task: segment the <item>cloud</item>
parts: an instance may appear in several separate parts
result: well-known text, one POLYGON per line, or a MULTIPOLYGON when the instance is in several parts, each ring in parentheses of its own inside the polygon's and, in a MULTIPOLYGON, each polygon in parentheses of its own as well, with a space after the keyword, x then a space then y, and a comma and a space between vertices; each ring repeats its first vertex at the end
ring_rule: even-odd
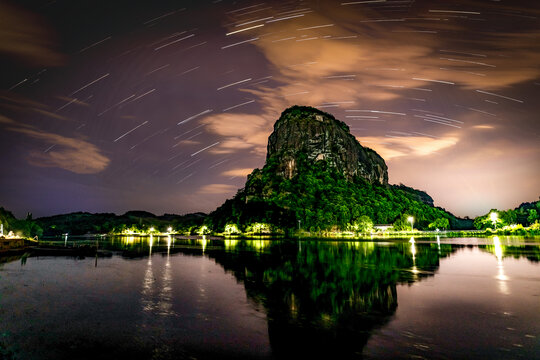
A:
MULTIPOLYGON (((540 50, 537 31, 533 29, 527 33, 498 33, 478 32, 478 40, 468 39, 473 44, 478 41, 478 46, 464 45, 462 34, 471 31, 460 21, 429 21, 429 31, 426 32, 426 18, 412 18, 392 23, 377 23, 370 20, 385 17, 372 9, 367 12, 352 11, 350 7, 321 3, 315 11, 298 18, 270 23, 249 31, 249 36, 260 38, 250 43, 265 56, 272 72, 272 87, 265 83, 252 87, 247 83, 239 90, 256 98, 261 110, 260 114, 212 114, 204 119, 208 130, 226 138, 212 153, 221 154, 248 151, 261 155, 265 154, 268 135, 282 110, 294 104, 316 106, 333 101, 342 102, 339 109, 384 109, 399 111, 405 99, 414 99, 415 106, 420 101, 430 101, 443 95, 435 92, 442 86, 447 87, 443 94, 457 97, 477 89, 500 90, 505 93, 507 87, 540 77, 537 55, 540 50), (500 56, 501 44, 512 49, 512 57, 500 56), (479 48, 470 54, 451 51, 464 48, 479 48), (325 24, 332 26, 316 27, 325 24)), ((443 140, 417 139, 384 141, 392 144, 383 148, 390 158, 412 153, 420 156, 456 144, 456 137, 443 140), (419 140, 412 150, 405 150, 411 140, 419 140)), ((243 21, 233 15, 230 20, 229 30, 237 30, 233 23, 243 21)), ((243 40, 247 33, 243 32, 233 36, 243 40)), ((423 9, 417 9, 420 15, 423 9)))
POLYGON ((23 9, 4 2, 0 2, 0 52, 8 56, 22 61, 31 66, 58 66, 64 64, 64 56, 53 49, 55 44, 53 33, 45 23, 42 18, 23 9))
POLYGON ((250 174, 253 170, 253 168, 239 168, 237 169, 233 169, 222 172, 221 175, 226 176, 246 176, 250 174))
POLYGON ((201 142, 193 140, 186 140, 188 139, 180 141, 178 143, 173 146, 182 145, 186 146, 189 145, 197 145, 201 144, 201 142))
POLYGON ((91 105, 87 103, 76 98, 73 98, 65 96, 57 96, 55 97, 66 102, 66 104, 74 104, 86 107, 88 107, 91 105))
POLYGON ((237 191, 237 187, 232 185, 224 184, 209 184, 201 187, 197 192, 203 194, 232 194, 237 191))
POLYGON ((54 146, 48 152, 30 151, 28 159, 31 165, 42 167, 57 167, 79 174, 91 174, 103 171, 111 161, 102 154, 96 146, 82 139, 66 137, 58 134, 40 131, 34 128, 24 127, 13 127, 8 130, 20 133, 54 146))
POLYGON ((101 172, 109 165, 110 159, 102 153, 98 147, 82 138, 78 137, 71 137, 43 130, 26 122, 30 120, 34 122, 43 116, 47 119, 55 119, 65 121, 74 121, 47 110, 45 105, 14 94, 6 94, 0 97, 0 107, 13 110, 13 113, 17 120, 0 115, 0 125, 5 125, 5 130, 18 133, 42 142, 48 147, 47 151, 28 151, 28 162, 34 166, 43 167, 56 167, 80 174, 92 174, 101 172))
POLYGON ((255 146, 255 150, 261 149, 259 144, 255 145, 253 143, 249 143, 244 141, 240 138, 229 138, 221 142, 219 146, 211 150, 210 152, 216 154, 227 154, 242 150, 251 149, 255 146))
POLYGON ((33 110, 38 113, 45 116, 55 119, 62 120, 68 120, 67 118, 63 116, 52 112, 37 108, 34 108, 33 110))
POLYGON ((264 116, 245 114, 226 113, 207 117, 200 122, 207 125, 205 129, 228 138, 223 141, 211 151, 215 154, 224 154, 242 150, 252 150, 256 153, 260 154, 264 154, 266 145, 271 128, 271 121, 266 120, 264 116))
POLYGON ((396 158, 406 156, 412 157, 427 156, 438 152, 439 151, 452 147, 458 143, 459 140, 457 136, 448 135, 443 138, 434 138, 419 136, 382 137, 377 137, 373 136, 369 137, 361 137, 357 138, 361 143, 373 149, 383 157, 387 161, 396 158))
POLYGON ((13 120, 2 115, 0 115, 0 123, 5 124, 14 124, 15 122, 13 120))
POLYGON ((40 109, 46 109, 47 105, 41 103, 36 101, 31 100, 20 95, 15 93, 5 92, 0 93, 0 106, 3 108, 15 110, 40 109))
POLYGON ((20 114, 24 114, 33 119, 52 119, 64 121, 73 121, 68 118, 55 112, 50 111, 50 107, 42 103, 35 101, 29 99, 15 93, 6 92, 0 96, 0 108, 1 108, 13 114, 17 114, 16 118, 25 118, 20 114), (39 117, 35 116, 36 114, 40 115, 39 117))
MULTIPOLYGON (((281 32, 269 35, 254 43, 280 73, 281 79, 291 83, 296 81, 308 85, 314 81, 320 86, 306 86, 310 89, 324 90, 328 84, 345 79, 331 76, 354 75, 345 87, 361 90, 362 98, 381 100, 402 96, 403 90, 431 83, 414 79, 432 79, 451 82, 465 89, 500 89, 529 80, 536 79, 540 74, 537 56, 540 47, 537 29, 527 33, 481 33, 477 48, 482 48, 481 55, 446 52, 445 48, 463 48, 461 34, 466 29, 455 22, 450 25, 438 25, 446 34, 443 38, 437 34, 413 33, 418 26, 425 26, 425 21, 412 19, 397 23, 390 27, 386 24, 363 23, 363 16, 357 12, 355 18, 347 19, 347 13, 332 11, 324 14, 309 14, 309 25, 334 23, 334 26, 322 29, 313 29, 307 32, 298 30, 301 19, 280 26, 281 32), (500 56, 501 43, 512 51, 513 57, 500 56), (373 86, 390 85, 399 87, 374 89, 373 86), (369 32, 376 32, 377 36, 370 36, 369 32), (308 37, 314 40, 303 41, 308 37)), ((258 28, 259 36, 273 29, 258 28)), ((429 26, 437 32, 437 23, 429 26)))

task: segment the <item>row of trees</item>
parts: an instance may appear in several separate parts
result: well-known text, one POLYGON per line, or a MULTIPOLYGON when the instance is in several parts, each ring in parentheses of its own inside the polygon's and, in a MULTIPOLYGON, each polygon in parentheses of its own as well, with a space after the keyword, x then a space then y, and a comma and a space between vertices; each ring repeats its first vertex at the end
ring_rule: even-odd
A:
POLYGON ((520 204, 519 208, 502 211, 495 209, 493 209, 484 215, 475 218, 474 225, 476 229, 486 229, 488 228, 495 229, 517 224, 524 226, 529 226, 539 221, 540 219, 540 201, 520 204))
POLYGON ((32 218, 32 214, 28 212, 26 219, 17 219, 11 212, 7 210, 0 206, 0 222, 3 226, 3 231, 5 235, 12 231, 15 235, 27 237, 31 237, 40 236, 43 234, 43 230, 32 218))
POLYGON ((188 214, 184 216, 168 214, 157 216, 151 213, 143 211, 131 211, 121 215, 116 215, 112 213, 101 213, 93 214, 85 212, 79 212, 36 219, 38 223, 44 230, 44 234, 53 236, 67 233, 74 235, 106 233, 125 233, 129 231, 135 233, 149 233, 151 228, 156 232, 167 232, 170 226, 175 232, 184 233, 190 233, 196 231, 202 224, 206 215, 202 213, 188 214))

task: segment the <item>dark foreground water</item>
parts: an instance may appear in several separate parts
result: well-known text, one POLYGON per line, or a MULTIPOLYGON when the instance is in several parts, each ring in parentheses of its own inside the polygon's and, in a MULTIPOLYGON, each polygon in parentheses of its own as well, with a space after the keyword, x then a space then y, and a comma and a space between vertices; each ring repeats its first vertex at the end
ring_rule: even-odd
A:
POLYGON ((453 359, 540 359, 540 240, 512 238, 455 239, 379 242, 361 242, 233 240, 206 240, 142 239, 132 237, 101 240, 100 247, 116 251, 110 258, 75 258, 67 256, 45 256, 6 260, 0 266, 0 359, 153 359, 278 358, 453 359))

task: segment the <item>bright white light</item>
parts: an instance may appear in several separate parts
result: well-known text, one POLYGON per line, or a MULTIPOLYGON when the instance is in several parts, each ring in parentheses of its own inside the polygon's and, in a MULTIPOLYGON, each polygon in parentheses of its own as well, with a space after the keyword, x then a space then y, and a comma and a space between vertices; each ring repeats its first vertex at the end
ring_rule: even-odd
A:
POLYGON ((414 219, 412 216, 409 216, 407 220, 407 221, 411 223, 411 231, 413 231, 413 227, 414 219))
MULTIPOLYGON (((416 250, 414 237, 410 237, 412 238, 409 241, 409 242, 411 245, 411 251, 413 259, 413 263, 414 265, 415 261, 416 250)), ((416 268, 415 265, 414 268, 416 268)))
POLYGON ((501 262, 503 257, 503 252, 501 244, 499 239, 497 235, 493 238, 495 250, 495 254, 497 258, 498 262, 501 262))
POLYGON ((496 212, 492 212, 491 214, 490 212, 490 218, 493 223, 495 223, 496 222, 498 218, 498 214, 496 212))
POLYGON ((173 228, 172 230, 172 227, 168 227, 167 230, 169 233, 172 232, 173 228))
POLYGON ((204 254, 206 247, 207 243, 206 236, 204 235, 202 235, 202 241, 201 239, 202 245, 202 251, 204 254))

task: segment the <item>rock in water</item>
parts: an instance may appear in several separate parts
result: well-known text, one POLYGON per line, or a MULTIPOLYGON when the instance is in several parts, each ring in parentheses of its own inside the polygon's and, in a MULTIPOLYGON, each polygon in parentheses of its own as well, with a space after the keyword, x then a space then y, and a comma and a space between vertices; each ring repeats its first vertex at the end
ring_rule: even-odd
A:
POLYGON ((343 122, 335 119, 332 115, 311 107, 301 106, 294 106, 285 110, 275 124, 273 133, 269 137, 267 152, 267 161, 271 158, 277 159, 279 164, 278 169, 280 175, 290 179, 297 173, 298 156, 304 153, 311 161, 326 160, 328 164, 343 172, 346 178, 351 180, 356 176, 362 177, 372 183, 388 184, 387 166, 383 158, 371 149, 362 146, 350 132, 349 127, 343 122))

